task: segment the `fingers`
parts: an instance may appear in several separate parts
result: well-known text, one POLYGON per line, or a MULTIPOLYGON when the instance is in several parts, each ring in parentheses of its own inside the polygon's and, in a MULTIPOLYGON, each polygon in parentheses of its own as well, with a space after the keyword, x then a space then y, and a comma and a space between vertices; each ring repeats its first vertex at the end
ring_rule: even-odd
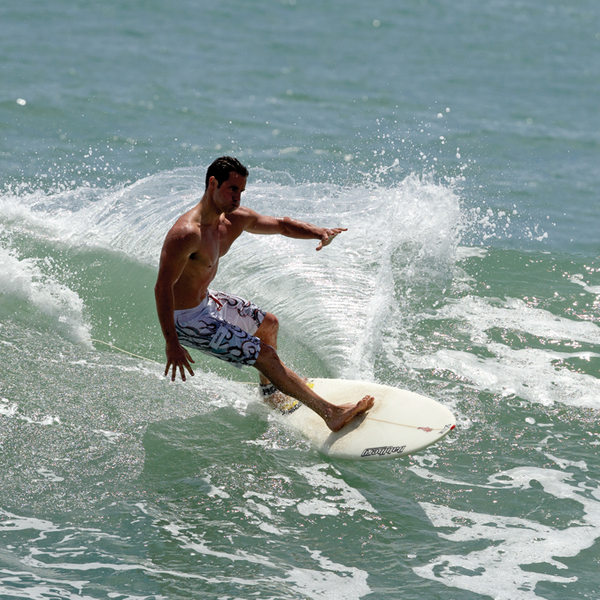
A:
POLYGON ((315 250, 320 251, 324 247, 330 244, 337 235, 344 231, 347 231, 347 228, 336 228, 332 229, 326 229, 322 237, 321 241, 315 250))
POLYGON ((177 364, 173 363, 172 365, 169 363, 165 372, 165 376, 167 376, 170 367, 172 367, 171 382, 176 380, 177 369, 179 369, 180 376, 182 381, 186 381, 185 368, 191 376, 195 376, 193 370, 187 361, 181 364, 177 364))
POLYGON ((316 250, 319 251, 325 246, 329 244, 330 242, 330 240, 322 240, 317 247, 316 250))
POLYGON ((195 362, 184 348, 184 356, 179 359, 168 359, 164 375, 167 377, 171 369, 171 381, 176 381, 177 369, 179 371, 182 381, 186 381, 186 377, 185 370, 187 370, 191 376, 194 376, 194 372, 190 364, 195 362))
POLYGON ((321 250, 324 247, 330 244, 333 240, 339 233, 340 232, 335 232, 331 233, 327 233, 322 239, 318 247, 317 246, 317 251, 321 250))
MULTIPOLYGON (((181 376, 182 381, 186 381, 186 377, 184 369, 185 367, 191 376, 195 376, 192 368, 187 359, 184 363, 179 365, 180 376, 181 376)), ((173 380, 174 382, 175 378, 175 367, 174 365, 172 381, 173 380)))
MULTIPOLYGON (((184 367, 185 366, 181 365, 179 367, 180 374, 182 381, 186 381, 185 370, 184 372, 184 367)), ((172 380, 174 381, 175 378, 174 375, 172 380)))

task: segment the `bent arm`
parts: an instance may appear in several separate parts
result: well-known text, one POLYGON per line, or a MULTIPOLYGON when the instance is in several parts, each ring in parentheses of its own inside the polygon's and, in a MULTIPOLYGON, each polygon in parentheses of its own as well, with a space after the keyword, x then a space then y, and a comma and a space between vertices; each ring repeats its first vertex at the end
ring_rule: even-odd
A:
POLYGON ((162 249, 157 280, 155 287, 155 298, 158 317, 166 344, 165 350, 167 358, 165 373, 166 376, 172 367, 171 379, 175 381, 177 369, 183 381, 185 381, 185 368, 193 376, 194 374, 190 364, 194 362, 185 348, 180 345, 175 327, 174 316, 174 286, 180 277, 189 257, 185 251, 185 246, 167 239, 162 249))
POLYGON ((245 230, 251 233, 258 234, 278 234, 296 239, 317 239, 321 240, 316 249, 320 250, 327 245, 340 233, 348 230, 345 228, 324 228, 288 217, 283 217, 279 218, 261 215, 251 211, 249 220, 245 230))

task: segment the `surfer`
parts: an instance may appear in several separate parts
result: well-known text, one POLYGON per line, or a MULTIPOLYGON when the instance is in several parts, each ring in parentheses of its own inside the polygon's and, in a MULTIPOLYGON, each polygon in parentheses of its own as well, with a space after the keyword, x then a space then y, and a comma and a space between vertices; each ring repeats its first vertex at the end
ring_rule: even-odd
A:
POLYGON ((161 253, 155 294, 158 316, 166 343, 166 377, 171 369, 171 379, 175 381, 178 370, 184 382, 187 372, 193 376, 192 359, 185 346, 196 348, 241 368, 245 365, 254 366, 260 373, 260 387, 264 398, 277 406, 278 395, 284 394, 301 402, 321 416, 332 431, 338 431, 355 417, 370 409, 375 401, 372 396, 366 396, 356 404, 334 405, 321 398, 295 373, 284 365, 277 354, 278 321, 276 316, 236 296, 213 291, 209 286, 216 275, 220 258, 226 254, 235 240, 245 231, 255 234, 277 234, 297 239, 319 239, 318 252, 346 228, 323 228, 286 217, 278 218, 262 215, 240 204, 249 172, 236 158, 222 157, 215 160, 207 170, 204 193, 199 203, 179 218, 167 234, 161 253))

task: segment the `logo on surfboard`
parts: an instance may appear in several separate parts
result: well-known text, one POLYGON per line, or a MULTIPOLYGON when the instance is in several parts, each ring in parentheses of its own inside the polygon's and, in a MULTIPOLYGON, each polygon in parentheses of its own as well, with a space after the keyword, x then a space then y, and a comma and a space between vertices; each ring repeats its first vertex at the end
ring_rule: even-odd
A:
POLYGON ((372 448, 367 448, 361 453, 361 457, 380 456, 384 456, 394 454, 401 454, 406 449, 406 445, 402 446, 387 446, 372 448))

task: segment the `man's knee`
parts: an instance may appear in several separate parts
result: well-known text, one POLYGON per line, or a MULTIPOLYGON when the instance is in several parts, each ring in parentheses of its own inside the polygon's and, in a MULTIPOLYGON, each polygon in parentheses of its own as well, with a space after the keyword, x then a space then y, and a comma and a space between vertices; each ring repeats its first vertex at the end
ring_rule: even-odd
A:
POLYGON ((265 316, 265 320, 264 318, 263 323, 266 321, 269 328, 273 329, 278 332, 279 327, 279 323, 278 319, 274 314, 270 313, 266 313, 265 316))
POLYGON ((270 313, 266 313, 264 318, 262 322, 255 335, 261 339, 265 339, 269 338, 273 336, 277 336, 279 327, 279 323, 277 318, 274 314, 270 313))

